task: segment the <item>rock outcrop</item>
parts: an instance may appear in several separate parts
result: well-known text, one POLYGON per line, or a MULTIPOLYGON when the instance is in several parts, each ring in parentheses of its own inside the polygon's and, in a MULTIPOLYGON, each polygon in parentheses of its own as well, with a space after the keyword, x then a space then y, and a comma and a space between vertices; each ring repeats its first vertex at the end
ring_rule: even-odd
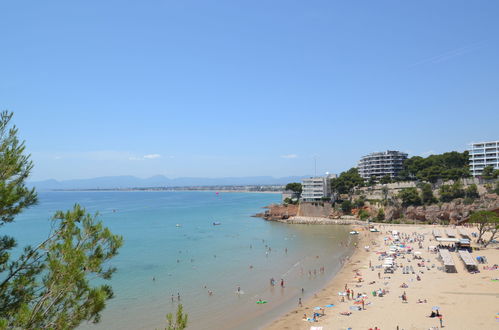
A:
POLYGON ((465 204, 463 199, 459 198, 447 203, 436 204, 427 206, 410 206, 405 209, 393 207, 387 207, 385 211, 385 220, 394 220, 400 218, 432 223, 437 222, 448 222, 451 224, 455 224, 466 221, 469 216, 473 211, 480 210, 493 210, 499 208, 499 196, 495 194, 485 194, 480 199, 476 199, 472 204, 465 204))

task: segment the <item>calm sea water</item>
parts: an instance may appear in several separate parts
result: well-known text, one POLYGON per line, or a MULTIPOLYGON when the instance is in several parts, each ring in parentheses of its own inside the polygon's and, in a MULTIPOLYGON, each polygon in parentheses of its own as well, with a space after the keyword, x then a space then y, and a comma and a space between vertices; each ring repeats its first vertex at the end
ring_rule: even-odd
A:
POLYGON ((118 256, 111 262, 119 269, 111 281, 116 297, 109 302, 100 324, 81 326, 90 329, 165 329, 165 314, 176 310, 178 293, 181 297, 181 302, 189 316, 189 329, 252 329, 260 327, 279 315, 296 306, 299 297, 305 298, 321 288, 339 268, 339 259, 349 254, 349 250, 340 246, 338 242, 349 240, 348 228, 343 226, 291 225, 264 221, 250 216, 261 211, 262 206, 281 201, 279 194, 224 193, 204 192, 46 192, 39 194, 40 204, 26 211, 13 223, 3 227, 1 232, 17 236, 20 246, 40 242, 48 235, 50 226, 49 218, 57 210, 66 210, 77 202, 91 212, 99 211, 101 220, 115 233, 124 236, 125 243, 118 256), (258 299, 267 300, 267 305, 255 304, 258 299), (269 281, 273 277, 277 283, 275 287, 270 286, 269 281), (285 282, 285 288, 279 286, 281 277, 285 282), (221 222, 220 226, 213 226, 213 222, 221 222), (237 287, 241 287, 241 293, 237 294, 237 287), (325 266, 325 273, 318 271, 325 266))

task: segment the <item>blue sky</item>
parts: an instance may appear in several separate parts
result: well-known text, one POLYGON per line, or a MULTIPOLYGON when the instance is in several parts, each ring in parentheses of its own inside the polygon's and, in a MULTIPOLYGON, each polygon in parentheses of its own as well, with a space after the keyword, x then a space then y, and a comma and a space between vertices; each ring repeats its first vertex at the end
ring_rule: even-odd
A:
POLYGON ((318 172, 339 172, 354 166, 361 155, 374 151, 396 149, 419 155, 464 149, 470 141, 499 140, 499 1, 493 1, 193 1, 86 1, 1 1, 0 6, 0 109, 10 109, 35 163, 32 180, 84 178, 111 175, 133 175, 144 177, 161 174, 171 177, 191 176, 210 177, 268 175, 277 176, 313 174, 316 155, 318 172))

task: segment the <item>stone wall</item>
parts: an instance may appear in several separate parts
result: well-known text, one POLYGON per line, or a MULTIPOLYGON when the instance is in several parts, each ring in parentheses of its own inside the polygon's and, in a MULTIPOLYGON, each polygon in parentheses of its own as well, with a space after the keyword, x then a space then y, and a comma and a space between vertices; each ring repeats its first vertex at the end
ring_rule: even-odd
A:
POLYGON ((334 216, 334 209, 330 203, 318 202, 301 202, 299 205, 298 214, 296 215, 300 216, 311 217, 328 218, 334 216))

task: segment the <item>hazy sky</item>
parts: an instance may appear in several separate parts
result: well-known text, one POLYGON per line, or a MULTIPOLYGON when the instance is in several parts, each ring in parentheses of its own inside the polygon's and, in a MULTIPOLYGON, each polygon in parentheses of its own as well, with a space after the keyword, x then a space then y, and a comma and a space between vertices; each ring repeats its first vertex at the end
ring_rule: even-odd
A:
POLYGON ((265 175, 280 176, 314 174, 313 156, 317 156, 318 172, 339 172, 354 166, 361 155, 374 151, 396 149, 419 155, 465 149, 470 141, 499 140, 499 1, 372 1, 254 1, 191 1, 187 0, 111 1, 17 1, 0 1, 0 108, 15 112, 14 120, 36 164, 32 180, 83 178, 108 175, 133 175, 144 177, 161 174, 171 177, 190 176, 216 177, 265 175))

